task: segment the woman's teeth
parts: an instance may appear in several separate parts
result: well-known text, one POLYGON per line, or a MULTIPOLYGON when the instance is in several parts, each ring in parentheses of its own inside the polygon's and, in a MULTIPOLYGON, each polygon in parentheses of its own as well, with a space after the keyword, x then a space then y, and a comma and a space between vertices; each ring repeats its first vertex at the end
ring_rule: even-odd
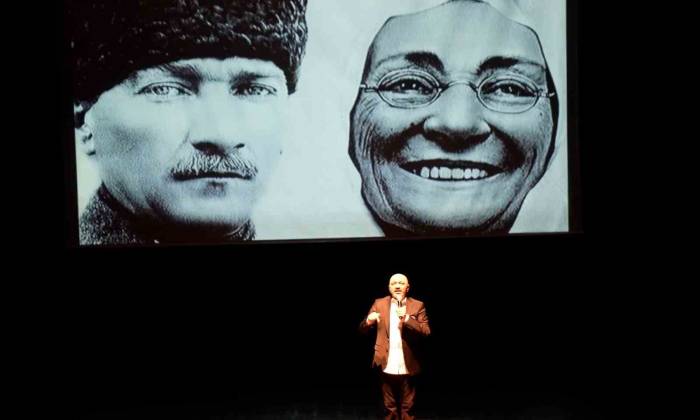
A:
POLYGON ((490 175, 484 169, 467 169, 457 168, 439 167, 435 166, 429 167, 424 166, 420 170, 416 169, 412 172, 424 178, 444 180, 479 180, 487 177, 490 175))

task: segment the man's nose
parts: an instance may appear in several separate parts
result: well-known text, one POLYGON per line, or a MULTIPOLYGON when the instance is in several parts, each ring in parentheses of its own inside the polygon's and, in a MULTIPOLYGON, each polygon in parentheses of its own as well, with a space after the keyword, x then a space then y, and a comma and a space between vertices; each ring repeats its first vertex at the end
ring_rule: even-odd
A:
POLYGON ((207 154, 222 154, 231 153, 233 150, 246 147, 241 137, 240 126, 237 119, 235 100, 228 89, 220 88, 201 92, 191 113, 191 127, 189 135, 190 143, 197 149, 207 154))
POLYGON ((438 99, 430 106, 431 114, 424 122, 423 126, 425 135, 428 139, 440 144, 444 148, 449 150, 454 149, 459 150, 479 143, 487 139, 491 133, 491 129, 484 117, 485 109, 480 102, 474 89, 466 84, 459 83, 451 86, 443 91, 438 99))

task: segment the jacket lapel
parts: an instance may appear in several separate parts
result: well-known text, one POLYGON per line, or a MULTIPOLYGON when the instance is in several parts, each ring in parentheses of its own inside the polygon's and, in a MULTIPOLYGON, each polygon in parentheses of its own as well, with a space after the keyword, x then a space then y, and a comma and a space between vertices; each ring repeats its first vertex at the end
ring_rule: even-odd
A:
POLYGON ((415 306, 415 302, 412 298, 408 297, 406 301, 406 312, 408 315, 412 315, 414 314, 416 309, 415 306))
POLYGON ((388 296, 384 298, 382 306, 380 310, 381 319, 380 322, 384 323, 384 330, 388 341, 389 337, 390 319, 389 320, 390 312, 391 298, 392 297, 388 296))

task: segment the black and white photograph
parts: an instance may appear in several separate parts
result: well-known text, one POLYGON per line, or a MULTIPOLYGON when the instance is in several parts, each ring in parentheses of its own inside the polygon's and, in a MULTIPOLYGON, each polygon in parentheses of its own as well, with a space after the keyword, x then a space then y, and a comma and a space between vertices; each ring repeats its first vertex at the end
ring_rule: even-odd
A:
POLYGON ((213 1, 72 1, 66 1, 66 30, 73 85, 75 172, 78 245, 135 245, 221 243, 255 240, 313 240, 368 238, 501 235, 524 233, 558 233, 570 231, 567 107, 566 0, 508 0, 474 1, 407 0, 213 1))

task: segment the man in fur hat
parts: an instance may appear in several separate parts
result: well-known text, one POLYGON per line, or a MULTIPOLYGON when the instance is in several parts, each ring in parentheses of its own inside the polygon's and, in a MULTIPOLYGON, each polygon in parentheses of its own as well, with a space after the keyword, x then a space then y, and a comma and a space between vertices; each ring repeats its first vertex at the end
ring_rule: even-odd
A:
POLYGON ((76 141, 80 149, 95 162, 102 183, 79 220, 81 245, 218 242, 254 239, 255 232, 250 212, 280 154, 288 97, 295 89, 307 37, 306 0, 249 1, 239 0, 76 0, 67 2, 69 41, 74 64, 76 141))

